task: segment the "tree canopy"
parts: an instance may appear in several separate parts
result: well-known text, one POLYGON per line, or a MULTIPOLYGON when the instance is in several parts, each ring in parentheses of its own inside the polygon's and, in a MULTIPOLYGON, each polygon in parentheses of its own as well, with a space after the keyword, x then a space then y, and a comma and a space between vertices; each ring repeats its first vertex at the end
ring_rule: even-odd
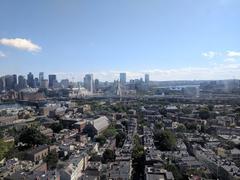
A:
POLYGON ((4 142, 1 138, 0 140, 0 161, 4 158, 5 158, 7 154, 14 145, 14 143, 12 142, 4 142))
POLYGON ((175 148, 176 143, 176 139, 175 135, 170 131, 166 130, 164 131, 158 131, 154 134, 154 138, 156 142, 156 147, 161 150, 165 151, 166 150, 171 150, 175 148))
POLYGON ((51 124, 50 127, 53 131, 54 133, 58 133, 63 129, 63 125, 60 123, 53 123, 55 124, 51 124))
POLYGON ((162 122, 157 122, 155 125, 155 129, 158 130, 159 130, 163 128, 163 126, 162 122))
POLYGON ((106 129, 103 133, 103 135, 107 138, 113 137, 116 136, 117 132, 117 131, 114 127, 110 127, 106 129))
POLYGON ((126 138, 126 134, 123 132, 119 132, 116 136, 116 146, 118 147, 122 147, 126 138))
POLYGON ((19 136, 19 142, 25 143, 26 144, 30 147, 32 146, 45 144, 49 143, 49 141, 48 137, 43 134, 35 127, 30 127, 23 129, 19 136))
POLYGON ((47 164, 48 169, 55 169, 57 167, 58 159, 58 155, 56 151, 50 151, 52 152, 48 152, 50 153, 46 156, 45 161, 47 164))
POLYGON ((202 119, 208 119, 210 116, 209 110, 206 106, 205 108, 201 108, 199 111, 199 117, 202 119))
POLYGON ((183 124, 182 124, 178 125, 178 127, 176 129, 177 132, 186 132, 186 126, 183 124))
POLYGON ((112 162, 115 160, 115 155, 114 151, 113 151, 110 149, 106 149, 103 154, 102 161, 103 163, 112 162))
POLYGON ((101 135, 100 134, 97 138, 96 136, 96 140, 95 138, 96 142, 97 142, 101 145, 100 146, 104 145, 106 143, 106 139, 105 136, 101 135))

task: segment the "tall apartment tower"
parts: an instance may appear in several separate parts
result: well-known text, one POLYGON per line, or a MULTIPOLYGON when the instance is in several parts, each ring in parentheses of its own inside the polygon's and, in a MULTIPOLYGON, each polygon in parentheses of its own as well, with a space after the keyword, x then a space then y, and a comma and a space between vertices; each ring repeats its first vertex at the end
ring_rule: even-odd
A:
POLYGON ((54 74, 50 75, 49 76, 49 88, 53 88, 54 83, 58 82, 57 81, 56 75, 52 75, 54 74))
POLYGON ((5 78, 5 90, 11 90, 15 88, 15 84, 13 83, 15 83, 15 79, 14 79, 13 75, 6 75, 5 78))
POLYGON ((44 72, 40 72, 39 75, 39 81, 45 80, 44 79, 44 72))
POLYGON ((17 86, 17 75, 15 74, 13 75, 13 79, 14 83, 13 81, 14 87, 15 90, 17 86))
POLYGON ((23 89, 27 87, 27 82, 25 78, 23 77, 25 76, 19 75, 18 78, 18 89, 23 89))
POLYGON ((0 77, 0 91, 1 91, 5 90, 5 77, 0 77))
POLYGON ((27 83, 29 87, 34 88, 35 88, 35 85, 34 76, 30 71, 29 74, 27 76, 27 83))
POLYGON ((38 78, 39 85, 41 88, 44 78, 44 72, 40 72, 39 75, 39 80, 38 78))
POLYGON ((148 84, 150 80, 149 74, 145 74, 145 83, 148 84))
POLYGON ((89 92, 93 93, 94 91, 93 78, 93 74, 86 74, 84 78, 84 86, 89 92))
POLYGON ((122 84, 126 84, 126 73, 120 73, 120 83, 122 84))

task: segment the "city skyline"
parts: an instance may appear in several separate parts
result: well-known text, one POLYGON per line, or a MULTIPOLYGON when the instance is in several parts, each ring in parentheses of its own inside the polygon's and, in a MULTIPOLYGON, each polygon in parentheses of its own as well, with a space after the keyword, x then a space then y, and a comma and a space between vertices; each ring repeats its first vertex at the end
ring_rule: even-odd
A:
POLYGON ((192 180, 196 179, 240 180, 240 33, 240 0, 101 0, 43 0, 39 1, 27 0, 0 0, 0 170, 0 179, 9 180, 27 179, 46 180, 121 180, 192 180))
POLYGON ((118 79, 118 74, 125 71, 129 79, 143 78, 145 73, 149 74, 152 80, 211 80, 240 78, 240 57, 239 38, 238 34, 239 30, 238 20, 240 16, 238 9, 240 2, 236 0, 219 0, 195 2, 189 0, 153 1, 149 2, 141 1, 123 1, 116 3, 105 0, 101 2, 77 1, 66 2, 62 1, 50 1, 32 2, 28 0, 19 2, 0 1, 0 17, 7 20, 2 22, 0 33, 0 76, 10 74, 26 74, 31 71, 35 76, 43 70, 46 74, 55 74, 61 79, 68 78, 77 81, 81 80, 85 74, 93 73, 95 77, 104 81, 112 81, 118 79))

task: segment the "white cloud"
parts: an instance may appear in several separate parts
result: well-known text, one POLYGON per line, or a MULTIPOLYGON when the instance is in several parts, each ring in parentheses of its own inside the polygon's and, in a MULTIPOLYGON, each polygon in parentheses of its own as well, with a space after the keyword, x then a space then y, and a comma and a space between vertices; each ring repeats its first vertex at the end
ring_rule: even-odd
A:
POLYGON ((232 63, 228 62, 230 63, 216 64, 212 66, 203 68, 194 67, 175 69, 164 70, 158 69, 145 71, 150 74, 150 79, 155 80, 203 80, 230 79, 234 77, 239 78, 240 78, 240 64, 236 63, 232 63))
POLYGON ((230 50, 232 51, 221 51, 223 52, 210 51, 202 53, 202 56, 209 58, 207 59, 212 59, 216 57, 221 58, 226 58, 222 60, 225 62, 234 62, 238 59, 235 58, 240 58, 240 51, 234 51, 230 50))
POLYGON ((5 58, 6 56, 1 50, 0 53, 0 58, 5 58))
POLYGON ((14 47, 18 49, 25 50, 31 52, 37 52, 41 51, 41 47, 31 42, 31 40, 24 39, 20 38, 11 39, 3 38, 4 39, 0 39, 0 44, 7 46, 14 47))
POLYGON ((229 57, 240 57, 240 52, 234 51, 227 51, 226 55, 229 57))
POLYGON ((203 56, 208 58, 211 59, 221 54, 219 52, 209 51, 207 52, 202 53, 203 56))
POLYGON ((54 73, 57 74, 58 79, 69 78, 69 80, 79 81, 83 81, 83 78, 85 74, 89 73, 93 73, 94 79, 98 79, 101 81, 111 81, 118 80, 119 78, 119 73, 122 72, 126 72, 127 76, 127 80, 134 79, 144 78, 144 74, 148 73, 150 75, 150 79, 154 81, 158 81, 179 80, 208 80, 229 79, 236 78, 240 79, 240 63, 234 62, 228 62, 230 61, 219 64, 215 63, 207 67, 199 68, 201 67, 188 67, 184 68, 166 69, 151 69, 139 71, 130 71, 124 70, 120 71, 116 70, 106 71, 91 72, 71 73, 54 73))
POLYGON ((228 63, 229 61, 229 63, 236 62, 236 59, 232 58, 223 59, 225 60, 223 61, 228 63))

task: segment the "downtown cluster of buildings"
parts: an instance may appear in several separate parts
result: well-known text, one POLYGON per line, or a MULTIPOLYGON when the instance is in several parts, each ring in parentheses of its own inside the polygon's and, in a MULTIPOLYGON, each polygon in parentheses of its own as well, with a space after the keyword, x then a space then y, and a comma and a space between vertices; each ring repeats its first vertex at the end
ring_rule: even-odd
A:
POLYGON ((140 79, 131 80, 127 83, 127 77, 126 73, 120 73, 119 80, 112 82, 102 82, 98 79, 94 79, 93 74, 86 74, 83 79, 83 82, 72 82, 67 79, 58 80, 56 75, 52 74, 48 75, 48 78, 46 79, 43 72, 39 72, 39 77, 35 77, 31 72, 27 74, 27 78, 21 75, 8 75, 0 77, 0 95, 2 100, 32 100, 43 100, 44 96, 73 97, 91 96, 114 95, 120 96, 131 95, 136 95, 138 92, 147 91, 149 87, 149 75, 146 73, 144 82, 142 78, 140 79))
POLYGON ((57 81, 57 76, 53 74, 48 76, 48 79, 45 79, 43 71, 39 73, 39 77, 34 77, 34 75, 30 72, 29 74, 28 72, 27 78, 21 75, 17 76, 16 74, 12 75, 7 75, 0 78, 0 89, 1 91, 6 90, 6 91, 11 90, 19 90, 27 88, 55 88, 60 87, 67 88, 69 85, 69 80, 65 79, 60 82, 57 81))
MULTIPOLYGON (((187 98, 219 98, 230 97, 235 98, 240 92, 240 85, 239 80, 234 79, 226 80, 198 81, 150 81, 149 74, 145 74, 145 78, 135 79, 131 79, 127 81, 127 73, 119 73, 119 79, 112 82, 103 82, 98 79, 95 79, 93 74, 86 74, 83 78, 83 82, 73 82, 67 79, 58 80, 56 74, 51 74, 46 78, 43 72, 40 72, 38 77, 34 77, 34 76, 31 72, 27 74, 27 78, 21 75, 8 75, 0 77, 0 95, 9 93, 10 99, 18 96, 13 92, 30 91, 38 91, 43 89, 56 92, 55 94, 64 94, 64 96, 72 97, 93 96, 121 96, 119 97, 128 96, 142 96, 153 95, 165 97, 187 98), (59 93, 57 91, 65 91, 59 93)), ((8 97, 4 98, 8 100, 8 97)))
MULTIPOLYGON (((69 88, 70 85, 74 85, 68 80, 70 79, 63 79, 60 81, 57 80, 57 75, 53 74, 48 75, 48 76, 47 80, 44 76, 44 72, 40 72, 38 77, 34 77, 34 76, 31 72, 27 74, 27 78, 26 78, 22 75, 17 76, 16 74, 12 75, 8 75, 0 77, 0 91, 19 90, 27 88, 48 88, 52 89, 63 88, 69 88)), ((99 79, 94 79, 93 74, 86 74, 83 79, 83 83, 81 83, 85 89, 86 88, 89 92, 93 93, 98 91, 100 83, 99 79)), ((120 84, 125 85, 127 84, 127 77, 126 73, 120 73, 119 80, 120 84)), ((150 81, 148 73, 145 76, 145 84, 149 84, 150 81)), ((130 84, 138 80, 130 80, 130 84)), ((139 79, 140 82, 143 82, 143 78, 139 79)))

